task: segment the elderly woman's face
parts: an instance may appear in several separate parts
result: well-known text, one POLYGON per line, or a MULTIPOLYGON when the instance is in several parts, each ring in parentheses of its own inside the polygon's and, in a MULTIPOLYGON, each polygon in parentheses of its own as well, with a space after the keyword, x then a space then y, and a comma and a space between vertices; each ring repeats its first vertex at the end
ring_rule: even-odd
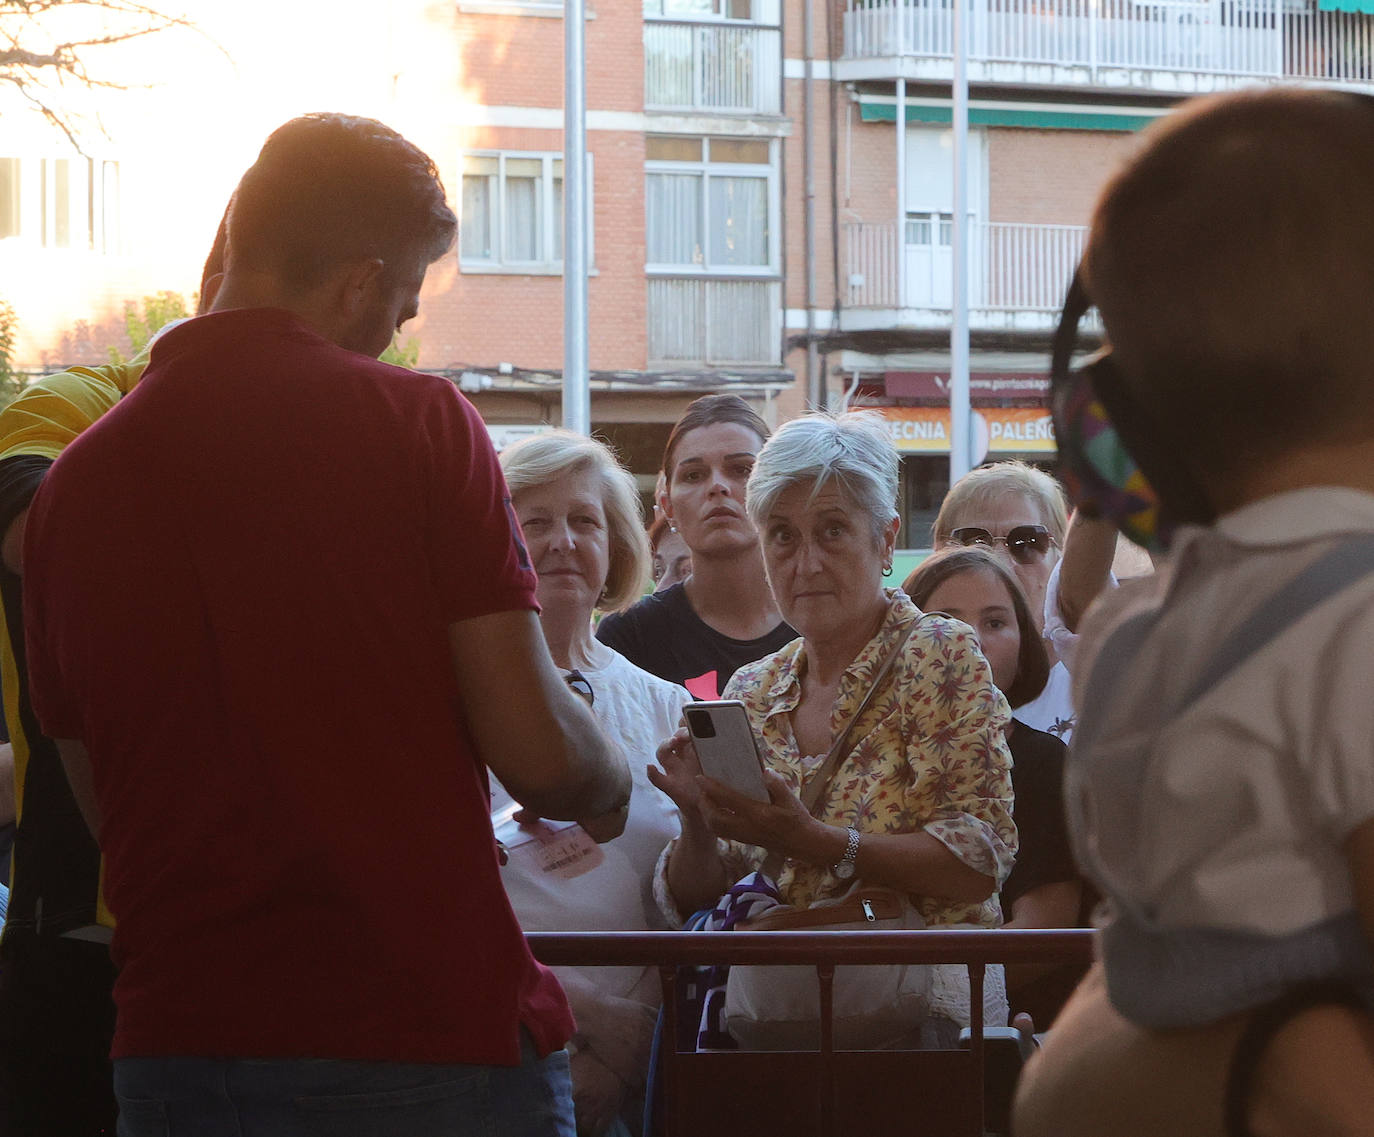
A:
POLYGON ((888 526, 881 537, 875 534, 871 517, 833 483, 812 498, 812 484, 806 483, 784 490, 762 522, 762 545, 770 587, 784 619, 809 639, 828 638, 865 628, 887 603, 882 588, 882 572, 892 559, 896 525, 888 526))
MULTIPOLYGON (((989 506, 971 510, 965 515, 955 517, 950 527, 951 531, 966 528, 982 529, 994 539, 990 548, 1015 574, 1025 593, 1038 630, 1042 627, 1047 583, 1058 556, 1058 549, 1051 545, 1041 554, 1025 547, 1019 556, 1013 557, 1005 540, 1010 531, 1022 526, 1037 525, 1048 527, 1049 519, 1043 516, 1033 499, 1023 494, 1012 494, 989 506)), ((960 543, 948 540, 947 545, 960 543)))
POLYGON ((563 476, 547 484, 522 490, 512 501, 523 531, 528 551, 538 577, 537 598, 546 611, 572 609, 590 616, 604 588, 610 563, 610 538, 604 506, 601 480, 594 470, 585 470, 563 476))

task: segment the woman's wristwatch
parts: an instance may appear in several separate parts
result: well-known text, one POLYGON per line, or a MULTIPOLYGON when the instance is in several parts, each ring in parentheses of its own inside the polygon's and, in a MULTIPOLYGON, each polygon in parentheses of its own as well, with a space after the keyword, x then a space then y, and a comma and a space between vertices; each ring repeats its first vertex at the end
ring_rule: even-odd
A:
POLYGON ((859 831, 851 825, 847 830, 847 845, 841 860, 833 866, 834 875, 841 880, 849 880, 855 875, 856 867, 856 861, 860 838, 859 831))

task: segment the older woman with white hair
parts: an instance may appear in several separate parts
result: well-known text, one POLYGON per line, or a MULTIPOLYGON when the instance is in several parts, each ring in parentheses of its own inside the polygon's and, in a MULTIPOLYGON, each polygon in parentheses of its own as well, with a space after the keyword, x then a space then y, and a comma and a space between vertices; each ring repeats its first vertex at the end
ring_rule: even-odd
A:
MULTIPOLYGON (((501 876, 516 914, 526 931, 652 930, 666 926, 654 901, 652 876, 662 849, 678 831, 677 809, 647 783, 646 771, 660 742, 677 728, 687 692, 638 668, 593 637, 593 611, 617 611, 638 600, 648 581, 649 552, 634 481, 603 443, 565 431, 554 431, 510 446, 499 456, 538 580, 541 625, 554 662, 566 672, 570 685, 591 700, 594 715, 628 758, 635 786, 623 834, 602 845, 576 826, 526 816, 498 784, 493 786, 493 822, 509 854, 501 876)), ((638 1132, 641 1095, 658 1002, 658 982, 649 969, 631 968, 558 969, 580 1027, 573 1044, 572 1073, 579 1134, 638 1132)))
MULTIPOLYGON (((761 450, 747 487, 746 508, 760 534, 768 579, 781 613, 802 638, 734 675, 724 695, 744 702, 763 760, 768 803, 756 802, 701 774, 695 749, 684 731, 663 744, 651 780, 678 804, 683 833, 669 848, 660 880, 660 901, 679 918, 716 901, 726 887, 773 856, 782 858, 776 883, 783 900, 799 908, 844 894, 856 879, 909 894, 928 926, 997 926, 1001 917, 994 894, 1012 867, 1016 845, 1008 754, 1002 734, 1010 715, 971 629, 943 616, 925 618, 901 590, 885 588, 900 523, 896 511, 898 456, 880 419, 862 414, 808 416, 786 423, 761 450), (800 798, 877 679, 880 689, 853 732, 813 815, 800 798), (878 675, 890 655, 894 663, 885 678, 878 675)), ((953 1023, 926 1037, 949 1042, 953 1023)))

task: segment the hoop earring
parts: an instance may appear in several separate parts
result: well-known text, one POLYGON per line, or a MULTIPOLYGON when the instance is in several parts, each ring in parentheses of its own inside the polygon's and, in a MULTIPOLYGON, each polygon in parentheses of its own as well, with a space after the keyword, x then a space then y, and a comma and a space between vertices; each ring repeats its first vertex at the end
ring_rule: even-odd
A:
POLYGON ((889 563, 882 568, 882 576, 886 578, 892 576, 894 570, 893 569, 893 564, 889 563))

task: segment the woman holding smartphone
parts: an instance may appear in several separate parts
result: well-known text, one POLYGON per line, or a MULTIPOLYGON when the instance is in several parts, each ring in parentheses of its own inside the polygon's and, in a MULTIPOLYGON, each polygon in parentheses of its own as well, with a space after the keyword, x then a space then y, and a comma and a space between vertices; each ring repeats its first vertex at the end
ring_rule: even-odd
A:
MULTIPOLYGON (((1002 733, 1010 715, 971 631, 943 617, 926 618, 902 641, 921 614, 901 590, 885 588, 899 526, 896 508, 898 457, 880 420, 871 414, 811 415, 789 422, 761 449, 747 486, 748 516, 759 529, 767 578, 782 615, 802 637, 757 663, 738 669, 723 696, 743 702, 762 755, 768 802, 761 804, 703 775, 689 735, 681 730, 661 746, 651 780, 678 804, 683 834, 667 848, 658 881, 664 913, 678 921, 718 899, 730 884, 760 867, 771 852, 784 858, 776 881, 783 900, 799 908, 845 893, 856 879, 908 893, 929 926, 971 925, 995 928, 1001 918, 994 894, 1012 867, 1017 842, 1011 816, 1010 762, 1002 733), (901 643, 892 667, 855 731, 814 816, 798 797, 857 711, 883 663, 901 643)), ((950 1043, 958 1025, 947 1019, 930 1040, 950 1043)))

